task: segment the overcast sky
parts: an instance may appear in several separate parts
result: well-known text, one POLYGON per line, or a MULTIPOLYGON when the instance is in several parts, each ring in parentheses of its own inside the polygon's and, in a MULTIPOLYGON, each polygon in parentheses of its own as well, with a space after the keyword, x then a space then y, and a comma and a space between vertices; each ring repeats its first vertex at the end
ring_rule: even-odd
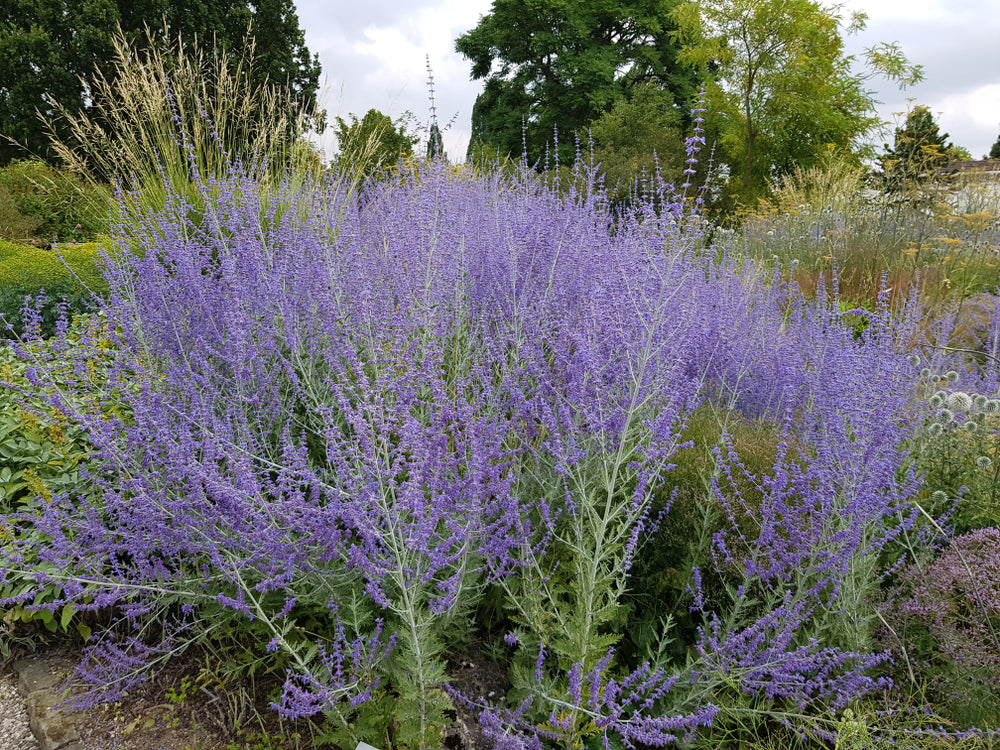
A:
MULTIPOLYGON (((442 126, 455 119, 443 138, 451 160, 463 160, 469 137, 472 106, 483 82, 470 80, 471 64, 454 51, 454 39, 475 26, 481 16, 489 12, 493 0, 295 0, 309 50, 319 54, 324 73, 325 105, 331 116, 353 113, 360 117, 373 107, 395 118, 410 110, 422 124, 429 118, 426 64, 427 55, 433 68, 438 119, 442 126)), ((1000 132, 1000 1, 994 0, 844 0, 845 10, 863 10, 870 16, 866 31, 846 39, 848 51, 859 56, 863 49, 881 42, 899 42, 912 62, 924 65, 925 81, 904 91, 877 78, 867 82, 880 102, 879 113, 888 122, 899 122, 910 104, 929 105, 942 128, 955 144, 967 148, 975 159, 984 157, 1000 132)), ((334 152, 332 136, 325 138, 328 155, 334 152)), ((891 135, 876 140, 878 145, 891 140, 891 135)))

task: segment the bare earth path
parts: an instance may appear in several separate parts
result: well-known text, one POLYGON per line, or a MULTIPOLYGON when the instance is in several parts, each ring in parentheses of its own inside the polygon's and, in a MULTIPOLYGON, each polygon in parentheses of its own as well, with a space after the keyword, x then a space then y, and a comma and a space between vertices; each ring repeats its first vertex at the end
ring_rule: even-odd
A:
POLYGON ((28 717, 23 699, 18 691, 18 676, 10 665, 0 668, 0 750, 33 750, 40 747, 29 728, 28 717))

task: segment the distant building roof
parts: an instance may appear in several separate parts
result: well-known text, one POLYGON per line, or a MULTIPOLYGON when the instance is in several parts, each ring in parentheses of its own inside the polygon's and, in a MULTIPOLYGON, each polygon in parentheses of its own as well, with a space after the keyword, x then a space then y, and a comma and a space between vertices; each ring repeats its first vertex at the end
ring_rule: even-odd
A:
POLYGON ((940 168, 939 172, 943 174, 947 174, 971 172, 994 173, 1000 173, 1000 159, 988 159, 986 160, 979 160, 957 161, 950 162, 947 166, 940 168))

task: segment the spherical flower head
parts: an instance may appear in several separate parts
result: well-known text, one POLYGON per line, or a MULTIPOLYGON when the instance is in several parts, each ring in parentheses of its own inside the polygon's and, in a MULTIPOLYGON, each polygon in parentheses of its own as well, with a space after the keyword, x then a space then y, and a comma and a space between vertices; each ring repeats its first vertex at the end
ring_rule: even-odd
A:
POLYGON ((935 409, 939 408, 943 406, 945 402, 944 398, 938 394, 934 394, 929 398, 928 402, 931 408, 935 409))
POLYGON ((978 423, 970 420, 964 423, 963 428, 966 432, 973 433, 977 431, 979 427, 978 423))
POLYGON ((908 356, 907 360, 910 365, 915 367, 919 365, 921 361, 919 355, 914 353, 908 356))
POLYGON ((973 405, 973 399, 969 394, 959 391, 957 391, 950 394, 946 402, 947 408, 955 412, 966 412, 970 411, 973 405))
POLYGON ((932 493, 931 498, 932 502, 938 503, 947 501, 949 497, 947 493, 941 490, 937 490, 932 493))
POLYGON ((955 416, 953 412, 946 408, 944 408, 939 410, 937 415, 938 419, 942 425, 946 425, 950 423, 954 420, 955 416))
POLYGON ((975 462, 977 467, 981 469, 987 469, 991 468, 992 464, 992 459, 988 456, 978 456, 975 462))
POLYGON ((942 424, 935 422, 929 427, 928 432, 932 437, 936 437, 942 434, 944 428, 942 424))
POLYGON ((993 414, 996 413, 1000 413, 1000 399, 989 399, 983 407, 985 412, 993 414))
POLYGON ((930 368, 924 367, 920 372, 920 377, 925 380, 930 380, 932 375, 930 368))
POLYGON ((983 409, 988 400, 986 396, 982 394, 975 394, 973 397, 973 402, 974 406, 978 409, 983 409))
POLYGON ((949 382, 953 383, 957 382, 959 378, 959 374, 954 370, 950 370, 945 373, 945 379, 949 382))

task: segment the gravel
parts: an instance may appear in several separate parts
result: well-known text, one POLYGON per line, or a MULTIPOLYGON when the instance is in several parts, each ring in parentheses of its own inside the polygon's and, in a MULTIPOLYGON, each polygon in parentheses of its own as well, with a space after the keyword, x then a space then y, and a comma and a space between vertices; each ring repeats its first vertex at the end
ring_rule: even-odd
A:
POLYGON ((37 749, 39 746, 28 726, 28 717, 23 699, 18 691, 18 677, 11 667, 0 667, 0 750, 22 750, 37 749))

